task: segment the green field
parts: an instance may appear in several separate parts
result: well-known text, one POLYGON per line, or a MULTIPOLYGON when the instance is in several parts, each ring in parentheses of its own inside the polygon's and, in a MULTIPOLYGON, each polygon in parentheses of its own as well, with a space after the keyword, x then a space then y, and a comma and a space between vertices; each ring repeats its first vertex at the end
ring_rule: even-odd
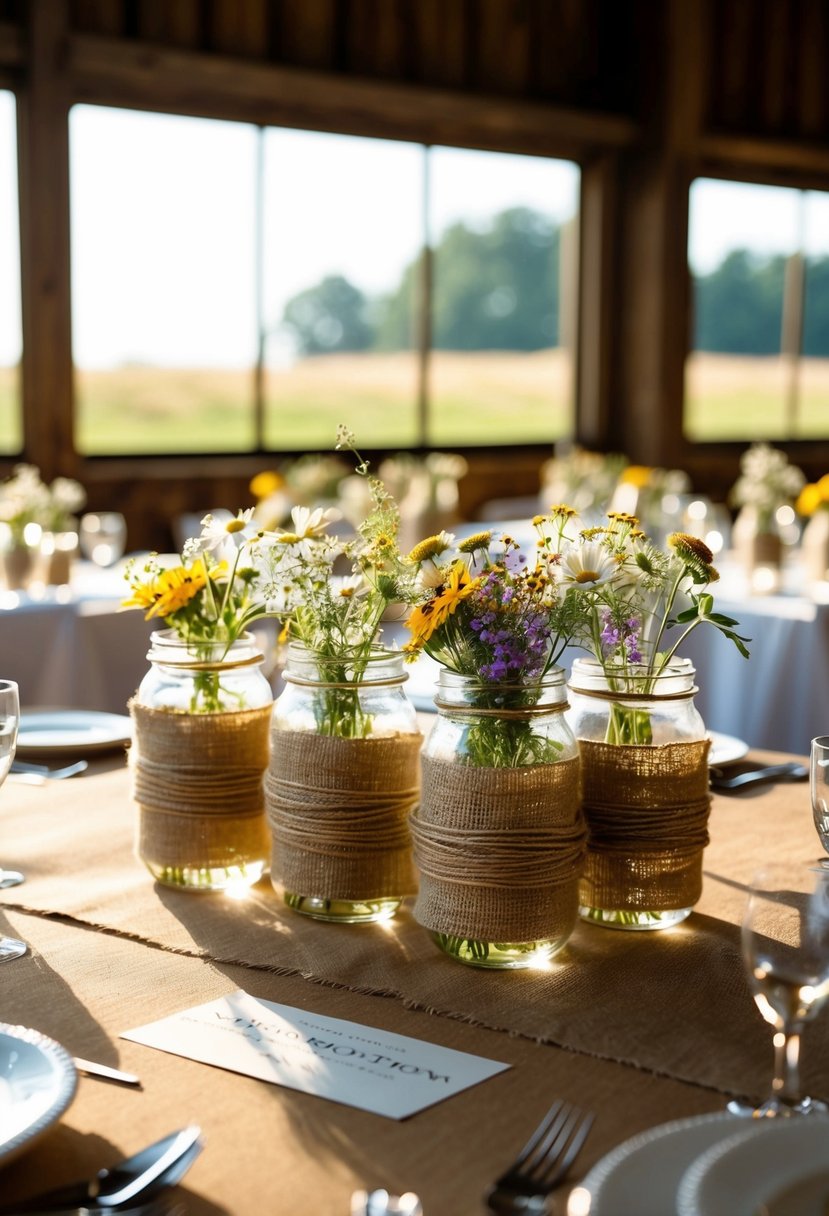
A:
MULTIPOLYGON (((84 454, 245 452, 254 448, 253 372, 128 367, 114 371, 76 373, 76 443, 84 454)), ((305 359, 289 370, 267 373, 264 447, 278 451, 330 448, 338 424, 346 421, 366 446, 404 448, 417 442, 417 366, 413 354, 328 355, 305 359)), ((434 353, 430 365, 430 444, 439 447, 551 442, 570 433, 570 363, 565 351, 434 353)), ((691 440, 781 440, 787 437, 785 406, 787 370, 779 359, 704 354, 692 356, 687 365, 685 430, 691 440)), ((791 438, 829 437, 829 359, 801 361, 799 411, 791 438)), ((0 369, 0 452, 19 452, 21 440, 17 369, 0 369)))

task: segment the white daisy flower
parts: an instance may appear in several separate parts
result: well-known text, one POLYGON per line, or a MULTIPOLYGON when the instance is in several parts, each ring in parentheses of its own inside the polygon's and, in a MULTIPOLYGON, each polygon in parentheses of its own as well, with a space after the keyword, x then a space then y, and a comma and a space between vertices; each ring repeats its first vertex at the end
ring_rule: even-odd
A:
POLYGON ((562 583, 580 586, 586 588, 594 588, 612 581, 617 572, 618 566, 614 558, 605 548, 595 541, 586 541, 562 555, 560 564, 555 568, 562 583))
POLYGON ((249 539, 246 531, 252 520, 254 508, 239 510, 235 516, 216 518, 211 514, 207 514, 201 521, 201 535, 190 542, 190 554, 210 552, 221 549, 228 541, 238 549, 249 539))

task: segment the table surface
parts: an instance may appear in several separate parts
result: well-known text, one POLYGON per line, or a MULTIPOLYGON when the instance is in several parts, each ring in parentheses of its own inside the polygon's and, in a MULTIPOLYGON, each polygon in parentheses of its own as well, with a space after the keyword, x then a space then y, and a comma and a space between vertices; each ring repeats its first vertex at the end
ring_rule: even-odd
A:
MULTIPOLYGON (((547 971, 492 973, 465 967, 439 953, 405 907, 388 927, 334 926, 313 922, 286 909, 266 878, 242 901, 157 888, 132 853, 133 812, 128 769, 117 756, 80 777, 35 788, 9 780, 1 792, 0 855, 28 876, 23 886, 0 892, 0 930, 27 940, 30 954, 0 967, 0 1019, 35 1028, 61 1041, 70 1053, 136 1072, 144 1083, 138 1092, 82 1076, 75 1100, 56 1126, 1 1172, 6 1203, 105 1166, 191 1120, 202 1124, 206 1147, 180 1187, 191 1214, 346 1216, 352 1191, 362 1186, 420 1193, 427 1216, 469 1216, 482 1211, 486 1186, 507 1165, 556 1095, 597 1112, 595 1127, 570 1177, 573 1184, 605 1153, 632 1134, 670 1119, 720 1110, 731 1093, 762 1097, 771 1078, 771 1038, 750 997, 740 958, 739 927, 747 883, 757 865, 777 854, 812 861, 820 852, 811 820, 807 784, 780 784, 714 800, 702 900, 688 921, 668 933, 620 933, 582 923, 547 971), (408 1035, 507 1063, 510 1069, 401 1123, 158 1051, 118 1037, 124 1031, 241 988, 258 997, 408 1035)), ((817 1096, 829 1097, 829 1039, 821 1015, 804 1035, 805 1081, 817 1096)), ((563 1213, 567 1188, 557 1192, 554 1211, 563 1213)))

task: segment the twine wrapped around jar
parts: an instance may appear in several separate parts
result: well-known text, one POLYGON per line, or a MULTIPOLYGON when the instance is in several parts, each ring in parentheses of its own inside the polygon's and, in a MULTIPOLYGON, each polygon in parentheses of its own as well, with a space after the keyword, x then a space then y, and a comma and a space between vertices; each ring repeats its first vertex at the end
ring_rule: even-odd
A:
POLYGON ((420 734, 401 734, 363 738, 344 738, 273 728, 270 765, 265 781, 266 806, 273 838, 272 877, 288 891, 310 893, 316 897, 357 902, 412 893, 416 888, 407 820, 419 794, 418 762, 422 738, 420 734))
POLYGON ((565 938, 571 932, 577 914, 577 880, 582 868, 586 835, 580 811, 578 758, 516 768, 487 768, 453 763, 424 756, 422 764, 423 788, 420 807, 410 823, 421 882, 414 912, 419 924, 437 933, 490 942, 523 942, 565 938))
POLYGON ((610 909, 652 909, 656 911, 693 906, 702 894, 702 852, 708 841, 707 825, 710 809, 707 761, 710 739, 656 745, 618 745, 581 739, 580 743, 583 765, 583 808, 589 834, 586 869, 579 888, 582 906, 610 909))
POLYGON ((239 867, 267 856, 268 836, 261 779, 267 765, 271 705, 248 710, 206 714, 150 708, 133 699, 128 707, 135 726, 135 741, 131 753, 134 796, 139 808, 138 853, 148 866, 166 870, 202 868, 209 869, 239 867))

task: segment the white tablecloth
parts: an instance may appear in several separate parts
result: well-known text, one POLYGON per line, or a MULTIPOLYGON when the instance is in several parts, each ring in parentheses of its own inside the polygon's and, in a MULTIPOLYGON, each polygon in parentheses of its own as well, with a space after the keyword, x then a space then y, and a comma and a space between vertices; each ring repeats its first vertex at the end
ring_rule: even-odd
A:
POLYGON ((0 677, 17 681, 23 707, 75 708, 125 713, 127 703, 148 667, 146 658, 150 633, 156 622, 145 622, 140 611, 121 611, 118 604, 125 593, 125 581, 114 571, 98 571, 81 562, 70 588, 49 589, 38 598, 25 593, 4 592, 0 597, 0 677))

